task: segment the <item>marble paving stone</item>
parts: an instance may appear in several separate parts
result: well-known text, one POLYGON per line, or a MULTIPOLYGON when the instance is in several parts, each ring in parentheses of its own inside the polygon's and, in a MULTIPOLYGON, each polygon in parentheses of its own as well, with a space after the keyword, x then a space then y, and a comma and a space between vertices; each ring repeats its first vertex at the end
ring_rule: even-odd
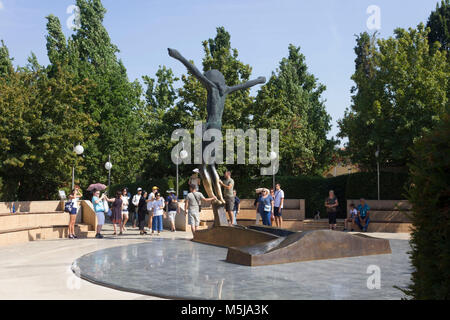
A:
POLYGON ((266 299, 270 300, 285 299, 289 300, 328 299, 344 300, 353 299, 369 300, 374 299, 401 299, 405 295, 394 286, 405 288, 409 284, 412 269, 407 251, 410 249, 408 240, 390 240, 393 254, 302 262, 270 266, 250 267, 237 265, 226 262, 227 249, 179 239, 159 239, 148 243, 144 243, 106 249, 91 253, 77 259, 73 264, 72 269, 83 278, 95 283, 120 290, 172 299, 206 299, 255 300, 266 299), (367 273, 367 268, 372 265, 378 266, 380 270, 381 289, 368 289, 367 282, 371 274, 367 273))

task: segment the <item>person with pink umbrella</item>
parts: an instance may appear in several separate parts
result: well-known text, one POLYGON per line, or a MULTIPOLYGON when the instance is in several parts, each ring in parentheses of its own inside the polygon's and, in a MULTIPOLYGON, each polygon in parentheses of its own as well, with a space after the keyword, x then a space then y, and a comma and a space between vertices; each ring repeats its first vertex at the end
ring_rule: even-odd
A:
POLYGON ((100 191, 98 190, 93 190, 93 195, 92 202, 96 216, 97 216, 97 232, 95 238, 99 239, 103 239, 103 235, 101 235, 102 228, 105 222, 104 208, 103 201, 104 200, 106 199, 106 195, 104 193, 100 198, 100 191))

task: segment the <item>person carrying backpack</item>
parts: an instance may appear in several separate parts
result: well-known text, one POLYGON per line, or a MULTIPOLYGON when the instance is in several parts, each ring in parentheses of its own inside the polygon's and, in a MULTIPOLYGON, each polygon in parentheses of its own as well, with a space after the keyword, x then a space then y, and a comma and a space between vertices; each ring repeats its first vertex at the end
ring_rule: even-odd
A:
POLYGON ((202 200, 206 202, 212 202, 213 200, 217 200, 217 197, 209 198, 205 198, 203 194, 195 191, 197 187, 194 185, 190 185, 189 188, 190 191, 187 196, 185 202, 185 214, 188 214, 188 223, 191 227, 193 235, 197 230, 200 224, 200 216, 201 204, 202 200))

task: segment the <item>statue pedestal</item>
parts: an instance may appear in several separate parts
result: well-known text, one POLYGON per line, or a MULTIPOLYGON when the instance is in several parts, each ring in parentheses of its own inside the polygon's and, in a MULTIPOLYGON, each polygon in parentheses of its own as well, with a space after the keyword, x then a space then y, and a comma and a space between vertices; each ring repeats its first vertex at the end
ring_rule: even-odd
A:
POLYGON ((222 205, 213 204, 212 206, 214 215, 214 227, 220 227, 229 226, 228 222, 227 217, 224 206, 222 205))
MULTIPOLYGON (((392 254, 389 240, 373 238, 362 234, 351 234, 326 230, 319 230, 303 232, 297 232, 263 226, 251 226, 247 227, 237 226, 215 226, 209 229, 195 232, 193 241, 205 244, 228 248, 227 262, 248 266, 259 266, 317 260, 384 254, 392 254)), ((222 222, 226 220, 223 207, 215 211, 222 222)))

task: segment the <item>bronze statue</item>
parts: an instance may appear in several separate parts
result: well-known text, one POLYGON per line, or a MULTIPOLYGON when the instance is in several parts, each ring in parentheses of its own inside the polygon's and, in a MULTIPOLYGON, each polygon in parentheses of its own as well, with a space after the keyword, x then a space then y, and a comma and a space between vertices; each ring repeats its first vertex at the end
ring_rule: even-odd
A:
MULTIPOLYGON (((265 77, 260 77, 257 79, 231 87, 226 86, 224 75, 219 70, 210 70, 203 74, 192 64, 180 54, 177 50, 168 48, 169 55, 183 63, 186 67, 207 89, 207 122, 202 131, 204 132, 209 129, 213 129, 222 130, 222 119, 226 96, 238 90, 247 89, 258 84, 264 84, 266 81, 265 77)), ((223 198, 221 188, 219 183, 220 179, 214 164, 205 164, 204 161, 200 168, 200 173, 204 187, 209 197, 217 196, 217 200, 213 204, 224 206, 225 202, 223 198)), ((202 149, 202 156, 205 149, 205 142, 202 149)))

